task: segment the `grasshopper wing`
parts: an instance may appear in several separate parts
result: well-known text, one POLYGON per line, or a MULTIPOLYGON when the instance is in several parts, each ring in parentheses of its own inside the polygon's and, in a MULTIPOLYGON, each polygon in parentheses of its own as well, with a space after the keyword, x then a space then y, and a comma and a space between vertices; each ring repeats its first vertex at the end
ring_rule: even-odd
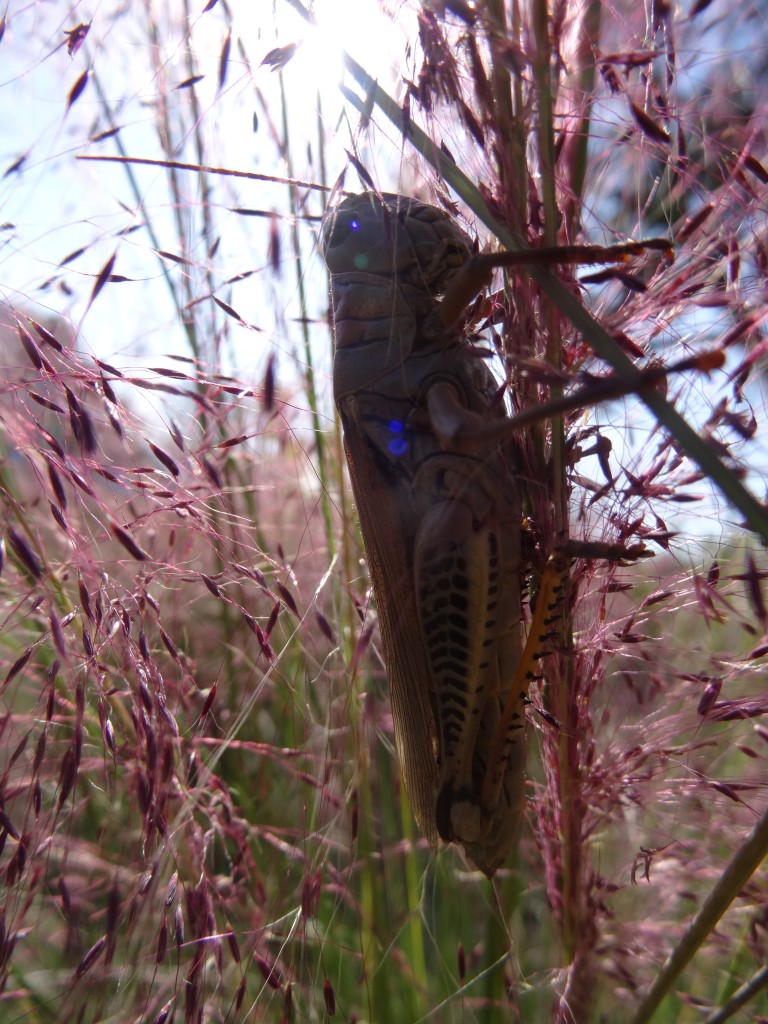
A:
POLYGON ((438 783, 437 745, 438 737, 434 709, 432 705, 430 667, 420 629, 413 570, 413 558, 407 547, 407 534, 401 529, 401 506, 390 484, 384 481, 360 419, 359 409, 354 397, 344 401, 345 449, 371 576, 378 604, 377 609, 385 653, 397 751, 408 796, 417 821, 433 849, 437 846, 438 838, 435 822, 435 802, 438 783))

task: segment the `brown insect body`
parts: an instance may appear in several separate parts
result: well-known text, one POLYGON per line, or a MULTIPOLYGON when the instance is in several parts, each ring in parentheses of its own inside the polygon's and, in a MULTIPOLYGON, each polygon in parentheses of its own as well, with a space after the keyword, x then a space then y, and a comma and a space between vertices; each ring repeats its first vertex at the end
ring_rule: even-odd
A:
POLYGON ((449 216, 434 207, 399 195, 368 193, 346 198, 324 221, 321 244, 330 273, 335 339, 334 396, 344 429, 345 448, 379 615, 400 763, 414 813, 429 841, 457 842, 484 873, 491 875, 507 857, 515 843, 522 814, 525 759, 524 691, 510 692, 521 657, 521 494, 515 482, 514 444, 447 436, 430 412, 435 395, 448 384, 462 410, 482 424, 507 418, 491 369, 473 351, 461 321, 446 327, 437 309, 453 275, 473 254, 470 239, 449 216), (492 750, 503 758, 501 766, 487 763, 492 750), (503 735, 498 726, 505 707, 503 735))

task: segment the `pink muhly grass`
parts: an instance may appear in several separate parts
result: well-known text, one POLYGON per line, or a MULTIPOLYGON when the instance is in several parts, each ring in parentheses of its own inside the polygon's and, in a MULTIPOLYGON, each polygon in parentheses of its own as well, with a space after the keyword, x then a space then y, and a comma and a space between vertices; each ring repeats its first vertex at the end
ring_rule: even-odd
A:
MULTIPOLYGON (((276 659, 273 647, 284 617, 301 615, 292 572, 256 547, 226 465, 214 475, 199 469, 199 453, 188 442, 171 458, 160 443, 147 443, 128 402, 132 374, 103 370, 62 346, 26 370, 19 366, 3 416, 8 482, 3 604, 7 645, 3 667, 3 804, 5 971, 30 941, 25 922, 36 907, 35 948, 51 950, 43 962, 72 964, 70 987, 57 996, 60 1011, 110 1000, 116 963, 129 967, 129 987, 148 1009, 172 1005, 180 962, 186 981, 184 1003, 186 1015, 195 1017, 242 958, 235 936, 228 967, 219 953, 229 907, 238 921, 248 920, 250 955, 262 942, 266 865, 254 856, 254 843, 289 865, 301 836, 274 824, 268 806, 274 778, 288 772, 283 802, 290 802, 306 782, 317 786, 312 758, 286 744, 253 743, 251 728, 241 727, 234 747, 226 725, 248 700, 293 718, 285 677, 273 669, 271 685, 263 676, 276 659), (244 756, 270 766, 257 791, 242 795, 255 809, 244 819, 215 766, 224 758, 244 756), (252 678, 253 698, 221 686, 222 671, 252 678), (211 855, 218 846, 231 865, 220 878, 211 855), (155 966, 148 976, 141 965, 147 955, 155 966)), ((288 482, 281 505, 282 523, 287 527, 298 496, 288 482)), ((235 450, 221 432, 216 446, 204 441, 207 452, 235 450)), ((231 994, 242 1002, 244 977, 237 970, 231 994)), ((239 388, 238 417, 247 416, 243 388, 239 388)), ((239 461, 254 459, 241 442, 239 461)), ((175 381, 199 382, 181 373, 175 381)), ((323 542, 315 535, 315 557, 323 542)))
MULTIPOLYGON (((487 884, 451 848, 431 858, 401 798, 376 620, 316 351, 325 341, 325 300, 307 297, 300 234, 321 206, 291 184, 288 215, 230 192, 209 170, 207 127, 244 93, 283 162, 305 147, 290 109, 269 108, 244 24, 226 5, 205 4, 203 51, 188 18, 161 23, 146 9, 152 108, 128 102, 124 120, 151 118, 165 194, 160 204, 125 162, 127 224, 47 260, 47 290, 76 288, 87 310, 80 335, 17 304, 3 333, 0 625, 0 875, 5 889, 0 934, 0 991, 10 1019, 38 1010, 50 1019, 302 1019, 319 1014, 349 1018, 594 1021, 634 1006, 765 804, 764 660, 767 655, 764 556, 738 533, 740 513, 710 502, 710 481, 634 397, 521 432, 517 484, 525 489, 526 600, 533 606, 549 553, 566 538, 645 547, 656 558, 631 565, 579 557, 531 689, 528 824, 516 861, 487 884), (163 354, 127 359, 121 332, 132 258, 167 291, 144 311, 148 339, 161 337, 163 354), (276 328, 265 332, 247 291, 257 280, 284 281, 295 266, 299 308, 288 310, 275 283, 276 328), (116 349, 101 360, 83 351, 93 313, 110 309, 116 349), (225 258, 238 217, 266 225, 234 269, 225 258), (711 543, 695 536, 684 511, 701 509, 711 543), (161 305, 170 300, 174 344, 161 305)), ((762 464, 757 390, 765 349, 765 74, 753 50, 722 60, 715 5, 655 6, 651 22, 635 7, 417 5, 396 130, 404 181, 455 213, 449 157, 498 223, 532 245, 615 243, 652 234, 672 239, 675 257, 650 249, 616 268, 556 269, 566 293, 580 297, 623 353, 641 365, 723 350, 726 372, 672 376, 660 386, 739 481, 762 464), (442 180, 411 149, 417 125, 427 125, 444 162, 442 180)), ((472 319, 501 360, 515 412, 606 374, 605 365, 524 268, 500 272, 472 319)), ((61 117, 101 152, 141 156, 103 88, 104 55, 121 54, 121 21, 107 38, 98 23, 68 27, 63 43, 61 117), (98 125, 76 120, 89 102, 98 125)), ((765 959, 765 881, 755 874, 701 952, 684 999, 708 1007, 765 959)), ((351 163, 367 187, 393 188, 385 165, 367 167, 362 131, 380 138, 385 121, 370 92, 351 163)), ((282 38, 260 69, 287 68, 300 47, 282 38)), ((8 159, 4 182, 21 182, 33 153, 8 159)), ((744 33, 760 22, 750 5, 731 13, 744 33)))

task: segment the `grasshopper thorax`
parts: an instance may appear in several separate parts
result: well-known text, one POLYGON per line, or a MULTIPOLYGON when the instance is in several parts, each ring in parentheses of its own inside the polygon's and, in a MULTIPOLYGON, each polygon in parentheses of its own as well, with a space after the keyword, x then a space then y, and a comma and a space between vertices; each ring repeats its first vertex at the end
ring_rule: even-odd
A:
POLYGON ((473 254, 473 246, 469 237, 448 214, 418 200, 394 194, 366 192, 359 195, 348 196, 337 206, 328 209, 323 222, 320 241, 322 253, 332 275, 356 273, 397 278, 402 283, 410 283, 434 296, 443 292, 448 280, 473 254))

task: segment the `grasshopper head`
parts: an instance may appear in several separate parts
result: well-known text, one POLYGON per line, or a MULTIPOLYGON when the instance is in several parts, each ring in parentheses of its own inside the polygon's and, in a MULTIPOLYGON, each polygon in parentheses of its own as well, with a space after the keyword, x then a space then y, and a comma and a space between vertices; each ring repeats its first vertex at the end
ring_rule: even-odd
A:
POLYGON ((346 197, 338 206, 329 208, 323 221, 320 243, 322 252, 331 274, 358 273, 398 278, 434 295, 443 293, 447 281, 473 254, 473 246, 469 237, 448 214, 423 202, 395 194, 366 192, 359 195, 346 197))

